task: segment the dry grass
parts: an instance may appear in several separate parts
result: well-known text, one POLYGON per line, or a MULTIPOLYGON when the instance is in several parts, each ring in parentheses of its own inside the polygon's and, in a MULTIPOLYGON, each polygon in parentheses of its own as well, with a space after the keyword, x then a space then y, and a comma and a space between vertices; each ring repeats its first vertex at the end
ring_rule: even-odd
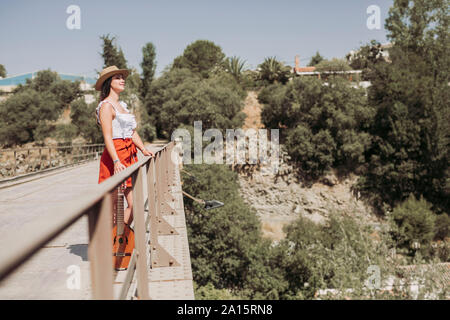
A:
POLYGON ((253 91, 249 91, 245 101, 245 106, 243 110, 247 117, 243 126, 243 130, 251 128, 255 129, 264 128, 264 126, 261 122, 261 107, 262 107, 259 103, 257 99, 257 92, 253 91))

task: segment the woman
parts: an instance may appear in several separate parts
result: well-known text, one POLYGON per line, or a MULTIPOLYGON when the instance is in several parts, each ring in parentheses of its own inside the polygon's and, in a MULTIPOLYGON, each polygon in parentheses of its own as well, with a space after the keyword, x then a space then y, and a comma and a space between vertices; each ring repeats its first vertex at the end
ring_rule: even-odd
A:
MULTIPOLYGON (((101 157, 98 183, 102 182, 111 176, 120 172, 137 161, 137 148, 142 152, 144 156, 155 156, 152 152, 146 149, 136 130, 136 125, 135 116, 128 111, 126 103, 119 100, 119 95, 125 88, 125 80, 130 72, 125 69, 119 69, 115 66, 111 66, 102 70, 95 86, 96 91, 101 91, 100 98, 100 102, 96 110, 97 122, 101 126, 105 144, 106 147, 101 157)), ((132 185, 131 177, 126 180, 125 184, 126 188, 124 192, 128 205, 124 213, 124 222, 130 226, 133 219, 132 211, 133 205, 132 193, 131 189, 132 185)))

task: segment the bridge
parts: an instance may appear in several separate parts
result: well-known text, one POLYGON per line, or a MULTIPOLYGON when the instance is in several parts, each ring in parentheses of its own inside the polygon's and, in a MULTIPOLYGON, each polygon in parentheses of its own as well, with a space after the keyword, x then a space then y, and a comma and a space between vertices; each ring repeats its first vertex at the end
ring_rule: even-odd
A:
POLYGON ((181 162, 174 141, 164 144, 152 144, 149 148, 156 156, 151 158, 138 154, 139 161, 118 174, 98 185, 99 160, 87 161, 75 166, 66 167, 21 179, 11 179, 10 183, 0 184, 0 241, 5 245, 0 252, 0 299, 178 299, 188 300, 194 299, 193 282, 180 177, 181 162), (112 191, 131 175, 133 182, 133 221, 131 226, 135 233, 135 246, 128 269, 123 271, 114 271, 112 257, 112 191))

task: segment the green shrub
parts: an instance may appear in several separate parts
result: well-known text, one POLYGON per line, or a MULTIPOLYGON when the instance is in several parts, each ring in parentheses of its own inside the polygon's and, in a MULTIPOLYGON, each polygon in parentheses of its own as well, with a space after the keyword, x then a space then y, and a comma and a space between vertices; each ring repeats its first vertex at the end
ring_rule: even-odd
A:
POLYGON ((43 143, 45 139, 54 135, 55 131, 56 125, 51 123, 50 121, 40 121, 34 130, 32 135, 35 142, 42 143, 43 143))
POLYGON ((306 218, 301 217, 294 223, 285 228, 287 236, 283 243, 287 250, 284 257, 285 276, 289 284, 289 289, 282 298, 301 298, 312 299, 319 289, 335 289, 341 292, 343 298, 345 290, 350 289, 354 290, 352 296, 362 298, 368 276, 367 270, 370 265, 378 265, 383 274, 388 274, 384 271, 388 268, 385 262, 387 248, 385 244, 376 242, 370 237, 370 228, 360 225, 354 218, 346 216, 342 213, 333 213, 326 225, 317 225, 306 218))
POLYGON ((271 251, 270 242, 262 240, 260 223, 253 208, 245 204, 239 193, 239 186, 236 173, 231 171, 226 165, 186 165, 185 169, 196 177, 183 174, 183 190, 196 197, 207 200, 215 199, 224 203, 223 207, 207 211, 201 205, 185 197, 185 205, 190 253, 194 280, 200 286, 207 286, 209 282, 216 289, 228 289, 232 292, 246 299, 264 299, 277 298, 287 285, 282 273, 276 263, 280 256, 271 251))
POLYGON ((70 115, 73 125, 77 128, 76 135, 80 135, 90 143, 103 143, 103 136, 101 131, 101 127, 97 123, 95 111, 98 103, 95 102, 88 104, 82 99, 78 99, 71 104, 71 111, 70 115))
POLYGON ((147 141, 150 142, 156 139, 156 129, 152 124, 148 123, 144 123, 137 129, 139 135, 143 141, 147 141))
POLYGON ((216 289, 213 285, 212 283, 208 283, 204 286, 198 286, 194 281, 194 291, 195 299, 198 300, 238 300, 241 298, 238 296, 236 296, 231 293, 230 290, 226 289, 216 289))
POLYGON ((72 141, 77 135, 77 128, 74 124, 70 123, 68 124, 57 124, 55 127, 55 132, 51 135, 54 137, 58 140, 65 141, 72 141))
POLYGON ((437 215, 435 225, 434 236, 434 240, 445 240, 445 239, 450 237, 450 218, 448 214, 444 213, 437 215))
POLYGON ((412 194, 404 202, 395 207, 393 211, 389 215, 392 226, 392 234, 393 238, 397 243, 399 247, 408 248, 406 249, 412 248, 414 242, 418 242, 421 245, 420 250, 423 254, 428 249, 434 236, 436 216, 431 210, 431 204, 421 197, 419 201, 412 194))
POLYGON ((320 72, 326 71, 331 72, 348 71, 352 69, 349 65, 346 60, 342 59, 333 58, 332 60, 324 60, 320 62, 315 66, 317 71, 320 72))
POLYGON ((297 162, 307 176, 311 178, 316 178, 322 174, 327 169, 331 167, 334 162, 334 159, 336 147, 335 143, 329 132, 325 130, 313 135, 310 129, 302 125, 298 125, 295 130, 290 130, 286 142, 286 147, 288 148, 291 158, 297 162))

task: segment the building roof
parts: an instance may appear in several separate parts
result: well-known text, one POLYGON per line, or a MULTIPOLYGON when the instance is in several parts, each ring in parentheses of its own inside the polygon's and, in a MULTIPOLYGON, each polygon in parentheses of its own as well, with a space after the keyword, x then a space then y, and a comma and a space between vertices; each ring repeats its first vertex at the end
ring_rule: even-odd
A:
POLYGON ((450 263, 439 263, 434 265, 413 265, 403 266, 399 267, 399 275, 403 277, 409 276, 413 276, 415 274, 422 272, 427 272, 434 271, 438 275, 436 280, 440 280, 443 285, 450 286, 450 263))
MULTIPOLYGON (((1 78, 0 81, 0 86, 16 86, 20 84, 26 84, 26 79, 32 79, 36 76, 37 72, 32 72, 28 73, 11 76, 6 78, 1 78)), ((74 81, 78 80, 83 81, 91 85, 96 83, 96 79, 89 77, 88 77, 81 75, 74 75, 70 74, 58 73, 59 77, 63 80, 67 80, 74 81)))
POLYGON ((320 71, 322 72, 314 71, 297 71, 296 69, 296 74, 299 75, 310 75, 329 74, 361 74, 362 72, 362 70, 358 70, 340 71, 320 71))
POLYGON ((298 72, 314 72, 316 69, 316 67, 295 67, 295 71, 298 72))

